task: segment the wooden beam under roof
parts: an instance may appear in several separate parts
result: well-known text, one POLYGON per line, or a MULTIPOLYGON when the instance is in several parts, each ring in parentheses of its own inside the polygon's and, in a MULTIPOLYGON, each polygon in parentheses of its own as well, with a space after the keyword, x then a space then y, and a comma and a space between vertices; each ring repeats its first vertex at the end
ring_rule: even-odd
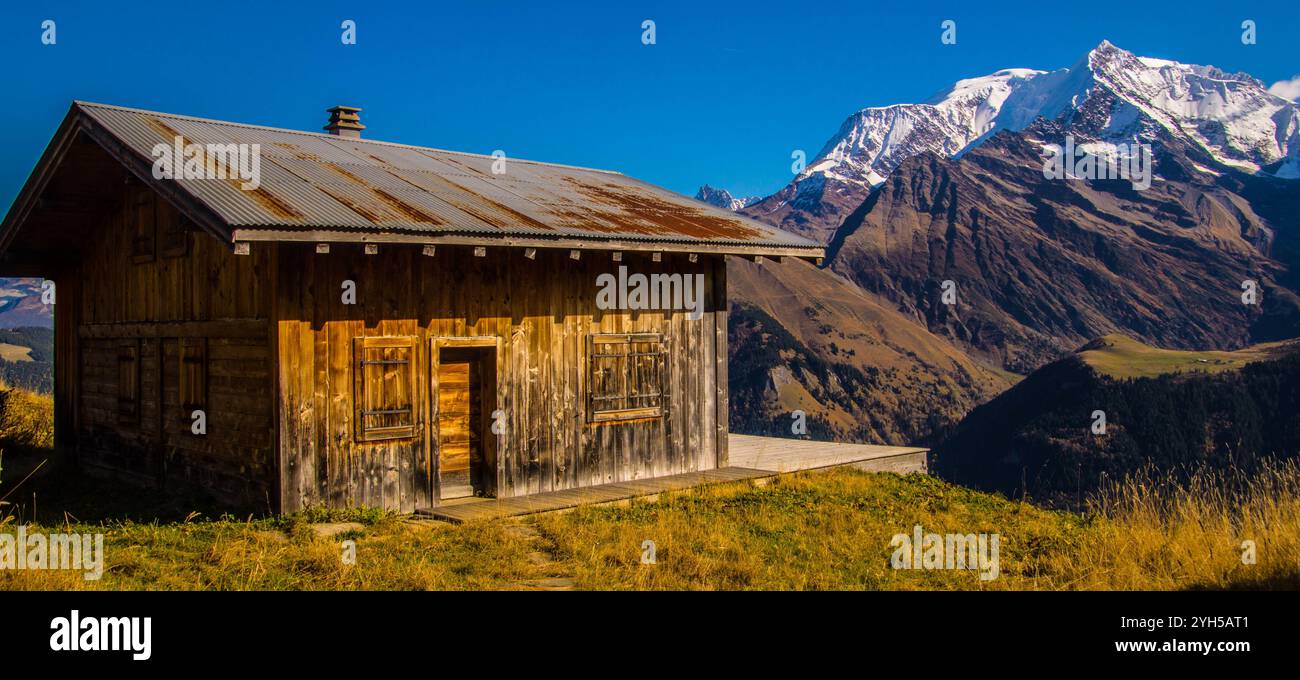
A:
POLYGON ((306 243, 376 243, 511 247, 570 250, 644 252, 658 253, 671 252, 745 256, 752 259, 790 257, 813 261, 824 256, 824 248, 797 248, 793 247, 650 242, 623 240, 590 240, 566 238, 542 238, 459 235, 433 235, 426 233, 399 233, 369 234, 350 231, 253 229, 240 228, 233 231, 235 241, 248 241, 306 243))

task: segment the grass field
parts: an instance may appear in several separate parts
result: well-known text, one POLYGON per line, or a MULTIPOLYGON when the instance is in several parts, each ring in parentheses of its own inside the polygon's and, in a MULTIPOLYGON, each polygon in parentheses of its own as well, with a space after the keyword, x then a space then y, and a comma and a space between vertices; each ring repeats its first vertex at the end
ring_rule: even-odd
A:
POLYGON ((86 477, 52 457, 49 448, 49 399, 13 390, 0 393, 5 408, 0 416, 0 534, 85 533, 104 535, 103 578, 89 581, 78 570, 0 570, 0 589, 773 589, 1207 589, 1300 587, 1300 469, 1293 464, 1272 467, 1247 481, 1202 475, 1188 487, 1173 487, 1155 474, 1107 486, 1084 513, 1050 510, 918 475, 871 474, 845 468, 785 475, 763 485, 740 483, 706 487, 616 506, 586 507, 564 513, 456 525, 412 520, 373 510, 307 512, 285 517, 239 518, 217 515, 200 504, 86 477), (998 534, 998 577, 982 581, 975 570, 902 570, 891 567, 894 535, 911 533, 918 524, 927 533, 998 534), (1243 564, 1243 541, 1254 541, 1256 562, 1243 564), (345 563, 345 540, 355 544, 355 563, 345 563), (654 543, 654 564, 643 563, 648 540, 654 543))
POLYGON ((0 359, 7 361, 24 361, 28 362, 33 361, 31 354, 32 348, 5 343, 0 343, 0 359))
MULTIPOLYGON (((927 476, 876 475, 843 468, 784 476, 764 486, 739 483, 687 491, 653 502, 583 508, 565 513, 457 525, 405 519, 377 512, 309 513, 283 518, 249 519, 163 516, 159 519, 76 519, 94 514, 91 505, 115 506, 87 495, 91 480, 72 480, 84 510, 37 493, 39 522, 26 531, 105 534, 105 571, 101 580, 88 581, 77 571, 0 571, 0 589, 989 589, 1147 589, 1294 588, 1300 585, 1300 476, 1294 468, 1279 470, 1241 504, 1208 494, 1163 493, 1152 487, 1123 487, 1088 514, 1052 511, 951 485, 927 476), (896 570, 890 566, 892 536, 910 533, 918 523, 928 533, 995 533, 1000 536, 999 577, 986 582, 971 570, 896 570), (1248 539, 1257 543, 1258 564, 1242 564, 1241 543, 1248 539), (344 540, 356 541, 356 564, 343 563, 344 540), (641 563, 646 540, 655 542, 655 564, 641 563), (334 535, 322 535, 318 522, 356 522, 332 527, 334 535)), ((16 533, 16 511, 0 528, 0 533, 16 533)))
POLYGON ((1290 341, 1260 344, 1233 351, 1194 351, 1174 350, 1152 347, 1122 335, 1108 335, 1091 342, 1078 355, 1096 370, 1115 379, 1154 377, 1165 374, 1198 371, 1212 373, 1236 370, 1248 363, 1275 358, 1295 343, 1290 341))

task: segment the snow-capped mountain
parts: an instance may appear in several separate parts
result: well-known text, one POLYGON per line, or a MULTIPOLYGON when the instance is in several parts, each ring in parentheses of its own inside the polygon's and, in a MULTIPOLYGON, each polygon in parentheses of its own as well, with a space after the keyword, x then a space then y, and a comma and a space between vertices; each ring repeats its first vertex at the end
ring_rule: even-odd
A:
POLYGON ((903 160, 928 150, 952 157, 994 128, 1006 98, 1041 72, 1028 69, 1007 69, 988 76, 962 80, 924 103, 865 108, 850 116, 798 179, 820 174, 827 178, 872 186, 877 185, 903 160))
MULTIPOLYGON (((1216 68, 1136 56, 1105 41, 1073 66, 1050 72, 1011 68, 987 76, 962 80, 924 103, 865 108, 849 117, 799 179, 818 173, 829 178, 878 185, 902 160, 925 151, 955 156, 996 129, 1022 130, 1039 117, 1077 119, 1082 112, 1103 118, 1090 125, 1105 142, 1134 141, 1145 118, 1204 149, 1218 163, 1252 173, 1291 158, 1300 142, 1300 105, 1269 93, 1266 85, 1244 73, 1228 74, 1216 68)), ((1300 168, 1284 162, 1273 174, 1295 177, 1300 168)))
POLYGON ((1118 143, 1156 140, 1155 127, 1162 128, 1178 141, 1200 151, 1208 163, 1249 173, 1263 173, 1285 178, 1300 178, 1300 105, 1269 92, 1266 85, 1246 74, 1228 74, 1216 68, 1137 56, 1104 41, 1072 66, 1048 72, 1020 68, 1003 70, 987 76, 962 80, 923 103, 865 108, 849 116, 806 169, 786 188, 748 208, 745 213, 824 241, 847 214, 906 159, 926 152, 956 157, 999 130, 1021 131, 1040 118, 1063 122, 1065 131, 1096 142, 1118 143))
POLYGON ((1249 173, 1264 172, 1285 177, 1300 177, 1300 167, 1294 162, 1300 142, 1300 105, 1270 93, 1265 84, 1244 73, 1228 74, 1212 66, 1189 65, 1172 61, 1136 56, 1105 41, 1072 67, 1037 76, 1008 96, 995 124, 1002 129, 1021 130, 1038 117, 1050 119, 1064 118, 1071 126, 1110 142, 1132 141, 1141 136, 1143 127, 1154 123, 1168 130, 1173 136, 1205 151, 1214 162, 1249 173))
POLYGON ((704 184, 697 192, 694 198, 718 207, 733 211, 737 211, 762 199, 760 196, 736 198, 729 191, 704 184))

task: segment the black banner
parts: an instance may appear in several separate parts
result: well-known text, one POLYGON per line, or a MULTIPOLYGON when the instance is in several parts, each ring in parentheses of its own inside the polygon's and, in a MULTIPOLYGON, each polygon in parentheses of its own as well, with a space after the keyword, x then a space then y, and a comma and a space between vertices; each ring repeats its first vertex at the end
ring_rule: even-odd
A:
POLYGON ((6 660, 25 659, 51 669, 89 664, 175 671, 221 668, 373 666, 366 659, 432 661, 490 659, 494 667, 522 667, 548 656, 640 668, 724 653, 740 667, 761 666, 775 654, 819 664, 839 658, 914 660, 923 668, 932 663, 1014 664, 1017 659, 1043 659, 1069 665, 1177 666, 1213 664, 1239 668, 1286 658, 1295 647, 1294 595, 1271 593, 1186 592, 1176 593, 937 593, 447 593, 443 592, 225 593, 20 592, 0 594, 5 630, 0 642, 6 660))

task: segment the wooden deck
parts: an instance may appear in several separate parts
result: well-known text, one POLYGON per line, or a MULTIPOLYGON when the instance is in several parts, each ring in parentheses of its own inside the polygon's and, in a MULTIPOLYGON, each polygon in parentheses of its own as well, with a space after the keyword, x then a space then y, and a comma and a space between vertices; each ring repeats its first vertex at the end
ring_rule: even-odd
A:
POLYGON ((868 471, 925 472, 927 449, 919 448, 836 443, 731 434, 729 440, 731 466, 719 469, 623 482, 509 498, 466 498, 450 500, 422 515, 457 523, 473 520, 499 518, 568 509, 582 505, 608 503, 711 484, 768 478, 782 473, 836 466, 850 466, 868 471))
POLYGON ((736 467, 672 475, 663 477, 600 485, 571 490, 551 492, 502 499, 486 498, 465 498, 446 502, 424 514, 434 518, 457 523, 473 520, 498 518, 567 509, 582 505, 606 503, 711 484, 756 479, 776 476, 774 472, 736 467))
POLYGON ((729 434, 728 439, 729 457, 731 465, 773 472, 788 472, 844 465, 875 472, 926 472, 926 455, 929 449, 908 447, 839 443, 734 434, 729 434))

